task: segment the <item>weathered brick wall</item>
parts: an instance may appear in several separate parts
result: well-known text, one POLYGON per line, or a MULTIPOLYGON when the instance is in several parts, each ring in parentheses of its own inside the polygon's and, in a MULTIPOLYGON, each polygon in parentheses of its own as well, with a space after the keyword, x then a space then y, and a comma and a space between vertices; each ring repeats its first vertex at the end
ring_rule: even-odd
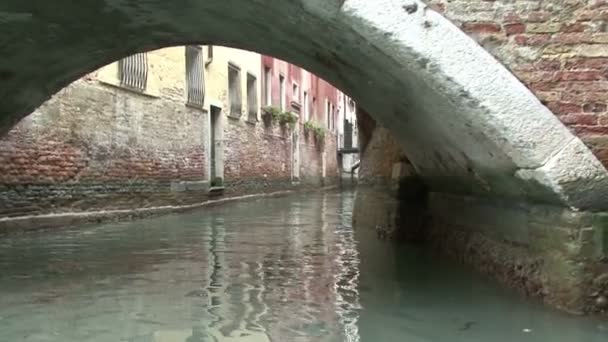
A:
MULTIPOLYGON (((224 130, 224 173, 226 185, 241 193, 254 192, 267 189, 278 190, 292 185, 292 137, 290 129, 275 123, 268 126, 262 121, 253 124, 242 120, 236 120, 228 118, 224 130)), ((337 174, 337 160, 335 138, 332 133, 326 133, 324 144, 318 144, 312 135, 305 136, 302 124, 298 123, 300 132, 298 142, 300 146, 300 182, 309 185, 318 185, 334 181, 337 174), (324 149, 326 151, 327 179, 322 180, 322 158, 324 149)))
POLYGON ((550 109, 587 144, 604 164, 608 164, 608 1, 601 0, 430 0, 431 5, 467 32, 523 81, 539 98, 550 109))
POLYGON ((276 190, 291 187, 290 135, 288 130, 282 129, 276 124, 267 128, 262 121, 253 124, 228 118, 224 127, 224 181, 229 191, 240 194, 276 190))
POLYGON ((206 158, 203 146, 204 125, 207 120, 205 113, 169 99, 162 100, 139 94, 132 94, 94 81, 80 80, 63 90, 35 112, 27 117, 0 141, 0 216, 16 216, 35 213, 129 208, 171 204, 185 204, 202 200, 203 194, 196 192, 171 192, 171 182, 203 180, 206 172, 206 158))
POLYGON ((289 131, 276 124, 268 127, 261 122, 254 124, 228 119, 224 132, 225 150, 224 172, 226 179, 239 180, 266 175, 270 179, 289 179, 291 174, 290 157, 290 138, 289 131))
MULTIPOLYGON (((35 112, 27 117, 0 141, 0 217, 95 210, 124 209, 169 205, 181 205, 202 202, 208 198, 206 187, 185 185, 207 180, 209 125, 208 114, 198 109, 187 107, 179 96, 164 96, 160 98, 132 92, 99 82, 94 76, 76 82, 60 92, 35 112)), ((227 195, 266 192, 292 188, 292 146, 290 130, 275 124, 268 128, 262 121, 255 124, 223 117, 223 145, 224 179, 227 195)), ((332 133, 326 133, 324 146, 318 145, 313 138, 307 139, 300 134, 300 179, 304 184, 319 185, 335 180, 337 169, 335 138, 332 133), (326 180, 322 179, 322 150, 326 149, 326 180)))

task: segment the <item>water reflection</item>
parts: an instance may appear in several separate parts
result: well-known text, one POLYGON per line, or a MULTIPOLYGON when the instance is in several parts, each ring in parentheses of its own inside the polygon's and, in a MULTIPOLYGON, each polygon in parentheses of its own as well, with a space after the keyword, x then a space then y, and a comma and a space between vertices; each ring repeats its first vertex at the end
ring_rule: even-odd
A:
POLYGON ((358 305, 356 300, 357 254, 349 219, 353 197, 336 194, 313 195, 287 199, 267 199, 208 209, 203 211, 125 223, 83 227, 55 232, 45 232, 5 237, 1 240, 0 267, 5 276, 0 281, 0 328, 6 341, 189 341, 358 341, 356 323, 358 305))
POLYGON ((0 341, 100 341, 153 342, 250 341, 256 342, 361 341, 455 342, 510 341, 592 342, 607 341, 608 325, 598 320, 567 316, 520 299, 454 264, 439 260, 419 249, 379 240, 373 227, 367 221, 374 218, 378 197, 359 193, 355 200, 360 210, 356 227, 352 228, 354 193, 314 193, 232 204, 200 211, 126 223, 110 224, 0 238, 0 341))

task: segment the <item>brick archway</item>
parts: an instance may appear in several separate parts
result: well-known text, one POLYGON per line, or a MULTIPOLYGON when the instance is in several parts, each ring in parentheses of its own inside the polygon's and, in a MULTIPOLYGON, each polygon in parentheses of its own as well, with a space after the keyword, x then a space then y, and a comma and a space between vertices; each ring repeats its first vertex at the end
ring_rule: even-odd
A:
POLYGON ((3 59, 0 63, 0 132, 6 132, 17 121, 73 80, 102 65, 135 52, 194 42, 218 44, 254 50, 294 62, 322 76, 350 94, 381 123, 389 128, 407 150, 409 159, 432 187, 441 191, 525 199, 583 209, 600 210, 608 208, 608 179, 606 170, 579 139, 569 132, 539 100, 505 68, 457 27, 419 1, 381 0, 302 0, 296 1, 204 0, 104 0, 62 1, 35 5, 23 1, 9 0, 0 5, 0 21, 3 59))

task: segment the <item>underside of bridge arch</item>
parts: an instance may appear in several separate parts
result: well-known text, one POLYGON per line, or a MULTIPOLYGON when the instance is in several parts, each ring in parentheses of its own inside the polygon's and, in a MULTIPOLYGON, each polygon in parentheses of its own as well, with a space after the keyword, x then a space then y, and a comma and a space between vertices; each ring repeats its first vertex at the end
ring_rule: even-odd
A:
POLYGON ((528 201, 578 210, 601 211, 608 208, 608 173, 582 142, 560 123, 548 109, 498 61, 446 19, 418 0, 118 0, 40 1, 4 0, 0 5, 0 131, 3 135, 18 121, 66 85, 94 69, 135 52, 191 43, 216 44, 247 49, 278 57, 302 66, 326 79, 349 94, 395 137, 402 146, 415 169, 432 191, 513 201, 528 201))

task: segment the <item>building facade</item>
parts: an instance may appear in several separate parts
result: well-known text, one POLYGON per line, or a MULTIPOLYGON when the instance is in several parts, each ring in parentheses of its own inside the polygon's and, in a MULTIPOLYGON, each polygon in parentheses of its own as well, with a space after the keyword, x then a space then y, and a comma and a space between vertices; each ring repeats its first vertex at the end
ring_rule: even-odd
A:
POLYGON ((338 170, 337 149, 337 108, 339 91, 328 83, 315 75, 299 67, 269 56, 262 56, 263 87, 262 91, 263 107, 274 107, 281 111, 287 111, 295 114, 298 118, 298 123, 291 134, 295 143, 292 155, 296 156, 292 165, 292 173, 294 178, 309 183, 319 183, 319 180, 328 178, 335 179, 339 176, 338 170), (306 127, 324 131, 323 143, 319 142, 312 130, 306 127))
POLYGON ((339 157, 341 168, 341 172, 343 176, 351 175, 352 176, 358 175, 358 170, 357 166, 360 160, 359 147, 358 127, 357 120, 357 107, 355 101, 342 92, 339 92, 338 99, 338 119, 337 132, 339 157))
POLYGON ((15 224, 10 219, 44 214, 189 205, 204 202, 211 196, 230 196, 278 191, 303 186, 318 186, 336 184, 338 180, 338 145, 341 138, 341 103, 347 98, 333 86, 304 70, 289 63, 248 51, 216 46, 181 46, 133 55, 95 71, 68 86, 17 125, 0 143, 0 214, 7 225, 15 224), (294 117, 296 121, 288 124, 280 120, 263 120, 270 107, 294 117))

